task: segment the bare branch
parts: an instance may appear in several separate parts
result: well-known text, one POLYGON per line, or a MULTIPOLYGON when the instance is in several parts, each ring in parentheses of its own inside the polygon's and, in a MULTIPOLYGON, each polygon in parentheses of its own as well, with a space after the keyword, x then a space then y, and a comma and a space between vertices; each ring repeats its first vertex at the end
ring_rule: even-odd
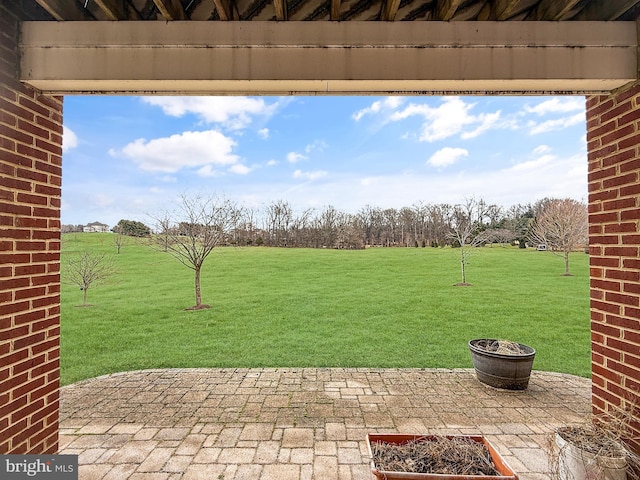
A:
POLYGON ((152 236, 152 245, 170 254, 185 266, 194 271, 196 304, 194 308, 207 308, 201 302, 200 273, 205 260, 216 247, 227 244, 230 240, 240 219, 241 213, 235 204, 225 198, 182 195, 176 213, 166 213, 160 217, 156 217, 157 229, 156 234, 152 236))
POLYGON ((65 263, 63 269, 63 277, 66 282, 78 286, 83 292, 83 305, 87 306, 87 293, 90 288, 112 276, 115 274, 115 267, 111 258, 103 254, 99 254, 86 251, 78 255, 69 257, 65 263))
POLYGON ((565 275, 569 275, 569 255, 574 249, 588 241, 588 211, 586 205, 573 199, 545 199, 538 203, 537 208, 538 212, 532 228, 532 240, 539 244, 545 244, 552 252, 564 255, 565 263, 565 275))

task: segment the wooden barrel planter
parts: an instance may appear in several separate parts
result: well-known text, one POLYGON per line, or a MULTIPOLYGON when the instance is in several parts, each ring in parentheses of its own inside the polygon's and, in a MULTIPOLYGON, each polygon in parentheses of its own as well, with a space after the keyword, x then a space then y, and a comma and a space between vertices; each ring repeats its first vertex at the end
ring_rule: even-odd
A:
POLYGON ((475 339, 468 342, 475 371, 479 381, 496 388, 514 390, 525 390, 528 386, 534 359, 536 351, 531 347, 520 343, 494 339, 475 339))

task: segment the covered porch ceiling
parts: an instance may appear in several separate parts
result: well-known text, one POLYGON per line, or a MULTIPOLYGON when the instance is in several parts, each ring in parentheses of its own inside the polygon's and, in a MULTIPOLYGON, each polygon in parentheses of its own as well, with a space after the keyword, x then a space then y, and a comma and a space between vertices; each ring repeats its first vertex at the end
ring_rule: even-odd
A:
POLYGON ((640 13, 640 0, 29 0, 40 5, 43 19, 63 21, 122 21, 158 20, 166 21, 385 21, 635 21, 640 13))

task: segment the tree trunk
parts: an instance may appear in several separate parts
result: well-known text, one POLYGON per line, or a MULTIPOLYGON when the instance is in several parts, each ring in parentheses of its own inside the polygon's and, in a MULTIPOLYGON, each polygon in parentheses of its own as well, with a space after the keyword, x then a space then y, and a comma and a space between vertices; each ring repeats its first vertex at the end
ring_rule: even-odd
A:
POLYGON ((87 294, 88 288, 83 288, 83 305, 87 305, 87 294))
POLYGON ((462 284, 466 284, 466 280, 465 263, 464 247, 460 247, 462 248, 461 255, 461 266, 462 280, 462 284))
POLYGON ((198 265, 195 269, 195 289, 196 303, 196 307, 199 307, 201 304, 201 297, 200 276, 200 271, 201 267, 198 265))
POLYGON ((569 251, 565 251, 564 253, 565 267, 565 276, 569 276, 570 275, 569 270, 569 251))

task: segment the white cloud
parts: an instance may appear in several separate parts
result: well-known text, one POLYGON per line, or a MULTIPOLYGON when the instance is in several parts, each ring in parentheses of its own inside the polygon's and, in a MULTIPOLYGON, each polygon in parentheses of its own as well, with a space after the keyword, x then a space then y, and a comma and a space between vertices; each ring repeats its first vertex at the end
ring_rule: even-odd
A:
POLYGON ((453 164, 457 162, 460 158, 468 156, 468 150, 461 148, 456 148, 446 147, 439 150, 432 155, 427 162, 427 164, 436 167, 445 167, 453 164))
POLYGON ((229 169, 230 172, 241 175, 245 175, 251 172, 252 170, 251 168, 245 165, 241 164, 233 164, 229 169))
MULTIPOLYGON (((172 173, 184 168, 210 166, 227 166, 235 164, 239 158, 231 152, 236 144, 234 140, 215 130, 193 132, 189 131, 167 137, 150 140, 138 139, 124 147, 120 152, 124 156, 137 164, 142 170, 172 173)), ((207 175, 213 170, 200 169, 207 175)))
MULTIPOLYGON (((353 118, 357 121, 366 115, 383 115, 383 124, 402 121, 412 117, 418 117, 423 119, 418 136, 419 141, 433 142, 457 135, 464 139, 472 139, 491 129, 517 128, 517 122, 512 118, 503 119, 500 111, 480 113, 476 115, 471 112, 477 103, 466 103, 461 97, 445 97, 441 99, 440 104, 434 107, 426 103, 411 103, 400 109, 405 103, 405 97, 389 97, 384 101, 376 101, 372 105, 353 114, 353 118)), ((401 137, 405 139, 411 138, 411 134, 406 134, 401 137)))
POLYGON ((551 131, 560 130, 585 122, 585 118, 584 113, 579 113, 569 117, 563 117, 558 119, 550 120, 538 123, 532 121, 527 124, 530 129, 529 134, 534 135, 551 131))
POLYGON ((513 172, 518 172, 535 170, 540 168, 548 164, 556 158, 554 155, 548 154, 544 155, 537 159, 523 162, 519 163, 508 169, 508 171, 513 172))
POLYGON ((67 126, 63 126, 63 135, 62 146, 63 152, 66 152, 78 146, 78 138, 76 134, 67 126))
POLYGON ((218 97, 210 96, 205 97, 183 96, 151 96, 142 98, 143 102, 160 107, 167 116, 181 117, 188 113, 196 115, 205 123, 218 123, 233 129, 241 129, 250 124, 253 116, 270 116, 276 111, 278 104, 276 103, 269 105, 262 98, 225 96, 218 97))
POLYGON ((327 143, 322 140, 317 140, 310 144, 305 147, 305 153, 309 154, 310 153, 314 151, 321 152, 328 147, 327 143))
POLYGON ((534 154, 542 154, 550 152, 552 149, 548 146, 543 144, 535 148, 533 151, 534 154))
POLYGON ((197 170, 197 174, 201 177, 218 177, 222 175, 222 172, 213 168, 211 165, 206 165, 197 170))
POLYGON ((321 170, 310 172, 304 172, 300 170, 296 170, 293 174, 293 178, 300 179, 311 180, 315 180, 327 176, 328 172, 321 170))
POLYGON ((466 139, 470 139, 476 137, 495 126, 500 118, 501 111, 497 111, 497 112, 485 114, 481 114, 476 117, 479 121, 480 125, 473 130, 469 132, 464 132, 461 134, 461 138, 466 139))
POLYGON ((397 121, 406 119, 413 116, 417 116, 422 117, 425 121, 421 128, 421 132, 419 136, 419 141, 433 142, 437 140, 441 140, 460 133, 465 126, 475 123, 478 120, 469 113, 474 104, 468 104, 458 97, 447 97, 442 100, 440 105, 434 108, 426 104, 410 104, 404 110, 396 112, 389 118, 393 121, 397 121))
POLYGON ((276 160, 272 159, 265 164, 268 166, 275 166, 279 164, 280 163, 276 160))
POLYGON ((387 97, 383 100, 376 101, 369 107, 360 110, 353 114, 352 117, 355 121, 359 121, 363 116, 371 114, 375 114, 384 111, 393 110, 399 107, 404 101, 404 97, 387 97))
POLYGON ((460 134, 462 138, 467 139, 474 138, 488 130, 502 125, 498 123, 501 113, 500 111, 489 113, 482 113, 474 116, 471 112, 476 103, 466 103, 459 97, 445 97, 437 107, 432 107, 427 104, 410 104, 405 109, 393 113, 390 117, 390 121, 400 121, 413 116, 418 116, 424 119, 419 137, 420 141, 432 142, 460 134), (476 126, 472 131, 465 131, 466 126, 476 126))
POLYGON ((266 140, 267 139, 269 138, 270 133, 268 128, 263 128, 257 131, 259 137, 266 140))
POLYGON ((286 156, 287 161, 290 163, 294 164, 300 161, 308 159, 308 157, 296 152, 289 152, 286 156))
POLYGON ((580 110, 584 111, 586 107, 585 102, 583 97, 566 97, 562 98, 558 97, 554 97, 544 101, 532 107, 528 106, 525 106, 525 111, 529 113, 534 113, 538 115, 545 115, 551 113, 566 113, 580 110))

